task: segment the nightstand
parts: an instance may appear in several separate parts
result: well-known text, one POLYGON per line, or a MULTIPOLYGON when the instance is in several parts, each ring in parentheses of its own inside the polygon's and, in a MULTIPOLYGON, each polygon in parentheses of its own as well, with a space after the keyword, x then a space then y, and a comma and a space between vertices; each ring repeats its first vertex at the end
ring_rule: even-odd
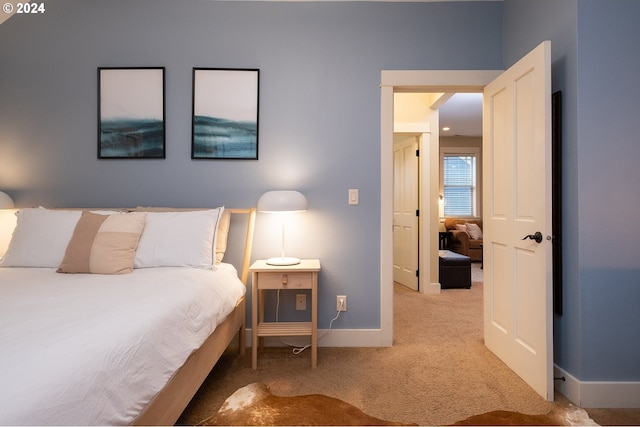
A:
POLYGON ((276 336, 311 336, 311 367, 317 367, 317 293, 318 273, 321 269, 319 260, 311 259, 302 261, 298 264, 287 266, 268 265, 265 260, 259 260, 253 263, 250 269, 252 276, 252 368, 257 369, 257 362, 258 340, 263 337, 276 336), (277 290, 279 289, 289 289, 294 290, 311 289, 311 300, 310 304, 311 318, 310 322, 264 322, 264 309, 263 290, 277 290))

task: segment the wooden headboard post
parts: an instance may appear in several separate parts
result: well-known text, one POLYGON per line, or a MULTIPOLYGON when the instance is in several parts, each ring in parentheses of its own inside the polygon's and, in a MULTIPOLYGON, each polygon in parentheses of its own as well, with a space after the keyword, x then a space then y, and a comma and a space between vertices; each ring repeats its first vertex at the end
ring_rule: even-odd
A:
POLYGON ((249 215, 246 233, 243 259, 240 278, 246 287, 248 283, 249 269, 250 265, 254 231, 256 212, 256 208, 248 208, 244 209, 234 208, 230 208, 229 210, 231 214, 247 214, 249 215))

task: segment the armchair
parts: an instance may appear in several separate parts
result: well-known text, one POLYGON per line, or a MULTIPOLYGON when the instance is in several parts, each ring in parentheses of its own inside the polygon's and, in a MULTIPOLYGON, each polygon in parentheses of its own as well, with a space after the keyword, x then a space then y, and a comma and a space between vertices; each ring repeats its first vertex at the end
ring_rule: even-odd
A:
POLYGON ((446 231, 450 231, 452 235, 449 239, 449 250, 470 257, 471 261, 478 262, 482 261, 482 245, 483 241, 482 236, 482 220, 478 219, 468 219, 446 218, 444 223, 446 231), (480 233, 472 238, 470 234, 466 231, 460 230, 456 225, 464 225, 466 224, 476 224, 479 228, 480 233))

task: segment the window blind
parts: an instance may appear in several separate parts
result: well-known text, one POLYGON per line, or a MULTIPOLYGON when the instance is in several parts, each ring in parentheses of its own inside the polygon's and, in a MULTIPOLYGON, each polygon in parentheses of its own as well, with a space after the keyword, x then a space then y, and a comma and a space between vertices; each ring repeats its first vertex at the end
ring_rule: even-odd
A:
POLYGON ((444 200, 445 198, 444 212, 445 216, 476 216, 476 155, 449 155, 445 154, 443 157, 444 187, 444 200))

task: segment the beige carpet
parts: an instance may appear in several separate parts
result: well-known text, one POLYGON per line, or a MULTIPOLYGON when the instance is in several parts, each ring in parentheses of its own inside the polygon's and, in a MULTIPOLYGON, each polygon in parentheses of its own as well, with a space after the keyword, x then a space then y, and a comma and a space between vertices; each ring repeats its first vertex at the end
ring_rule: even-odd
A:
POLYGON ((231 351, 223 356, 179 420, 179 424, 197 424, 212 416, 235 391, 249 384, 259 382, 266 384, 278 396, 320 394, 336 398, 355 406, 372 417, 403 423, 425 425, 449 425, 472 416, 498 410, 519 412, 534 415, 548 414, 554 405, 543 399, 484 347, 482 337, 482 295, 481 270, 474 264, 474 282, 471 289, 444 290, 440 296, 426 296, 396 285, 394 295, 394 346, 385 348, 318 348, 318 368, 311 369, 307 350, 295 356, 290 348, 267 348, 259 353, 259 368, 251 370, 250 353, 241 358, 231 351))

